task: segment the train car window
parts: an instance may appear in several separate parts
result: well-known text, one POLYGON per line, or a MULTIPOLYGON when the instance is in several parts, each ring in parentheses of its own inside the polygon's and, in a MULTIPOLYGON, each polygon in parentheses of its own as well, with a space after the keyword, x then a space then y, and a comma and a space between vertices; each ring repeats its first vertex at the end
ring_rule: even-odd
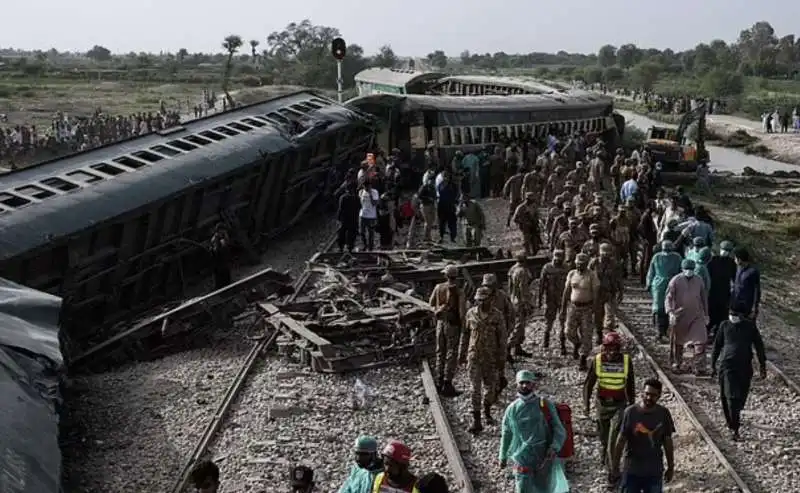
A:
POLYGON ((293 111, 304 115, 310 112, 311 110, 299 103, 295 103, 297 104, 294 104, 289 107, 290 111, 293 111))
POLYGON ((77 182, 84 184, 88 184, 97 182, 103 180, 103 178, 83 170, 77 170, 66 173, 66 176, 72 178, 77 182))
POLYGON ((463 145, 462 132, 462 128, 458 127, 453 127, 452 130, 453 145, 458 146, 459 146, 463 145))
POLYGON ((112 161, 132 169, 138 169, 143 167, 147 165, 147 163, 137 160, 127 156, 122 156, 112 160, 112 161))
POLYGON ((138 151, 131 153, 134 157, 152 163, 157 162, 164 159, 164 157, 154 153, 144 150, 138 151))
POLYGON ((215 141, 220 141, 226 139, 227 137, 221 134, 208 130, 204 131, 199 132, 199 135, 215 141))
POLYGON ((282 115, 292 121, 295 121, 303 117, 305 115, 303 113, 287 108, 281 108, 276 110, 282 115))
POLYGON ((214 131, 224 134, 231 137, 240 135, 240 132, 225 126, 219 126, 214 128, 214 131))
POLYGON ((0 192, 0 203, 11 208, 18 208, 31 203, 31 200, 22 197, 17 195, 6 192, 0 192))
POLYGON ((286 125, 290 123, 291 123, 291 121, 282 115, 276 112, 272 112, 268 114, 268 117, 272 119, 277 121, 279 125, 286 125))
POLYGON ((439 131, 440 135, 440 139, 439 143, 443 146, 448 146, 452 145, 451 130, 449 127, 440 127, 439 131))
POLYGON ((40 200, 53 196, 57 194, 54 192, 35 185, 27 185, 20 187, 16 188, 15 191, 20 193, 40 200))
POLYGON ((477 145, 483 143, 483 129, 480 127, 474 127, 472 128, 473 136, 473 143, 477 145))
POLYGON ((265 117, 261 117, 264 119, 274 126, 282 126, 287 124, 289 122, 284 122, 277 118, 264 116, 265 117))
POLYGON ((265 126, 267 124, 263 122, 252 118, 245 118, 241 120, 249 125, 260 128, 265 126))
POLYGON ((307 106, 313 109, 313 110, 317 110, 322 108, 322 105, 319 104, 311 101, 306 101, 308 102, 303 103, 307 106))
POLYGON ((329 101, 324 100, 317 98, 313 98, 309 101, 322 105, 320 106, 331 106, 333 103, 329 101))
POLYGON ((184 137, 184 139, 195 144, 201 145, 204 146, 212 143, 213 141, 212 140, 200 137, 201 136, 191 134, 184 137))
POLYGON ((166 143, 171 146, 187 152, 194 150, 198 148, 198 146, 189 143, 182 140, 174 140, 166 143))
POLYGON ((182 154, 182 152, 178 150, 162 145, 157 145, 149 148, 152 151, 154 151, 169 157, 171 157, 182 154))
POLYGON ((254 129, 238 122, 231 122, 227 124, 227 126, 244 132, 248 132, 253 130, 254 129))
POLYGON ((113 166, 106 163, 100 163, 89 166, 91 168, 100 172, 108 175, 115 176, 125 173, 126 171, 125 169, 113 166))
POLYGON ((80 188, 79 185, 73 183, 63 179, 55 177, 51 177, 53 178, 48 178, 41 181, 42 184, 55 189, 66 192, 74 190, 80 188))
POLYGON ((463 129, 462 134, 463 144, 466 145, 471 145, 475 142, 473 140, 472 129, 469 127, 467 127, 463 129))

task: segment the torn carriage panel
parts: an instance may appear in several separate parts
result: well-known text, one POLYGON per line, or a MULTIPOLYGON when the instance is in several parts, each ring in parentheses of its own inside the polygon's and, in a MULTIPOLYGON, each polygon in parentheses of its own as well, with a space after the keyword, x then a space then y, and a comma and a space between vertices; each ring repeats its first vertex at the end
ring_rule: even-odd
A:
POLYGON ((61 372, 63 362, 59 340, 58 318, 61 307, 60 298, 24 287, 0 278, 0 402, 0 447, 0 491, 27 493, 60 493, 62 459, 58 442, 61 372))

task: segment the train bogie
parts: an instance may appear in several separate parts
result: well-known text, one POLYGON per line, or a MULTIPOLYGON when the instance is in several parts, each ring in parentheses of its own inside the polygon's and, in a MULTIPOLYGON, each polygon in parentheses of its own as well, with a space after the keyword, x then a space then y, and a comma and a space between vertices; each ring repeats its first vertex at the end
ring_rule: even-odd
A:
POLYGON ((313 202, 339 184, 330 182, 336 167, 349 164, 346 159, 365 152, 374 132, 370 118, 313 92, 303 91, 187 123, 182 126, 48 162, 0 177, 0 276, 65 298, 61 322, 73 339, 87 340, 93 329, 125 319, 159 303, 188 295, 188 289, 209 275, 208 241, 217 222, 227 223, 243 257, 256 260, 264 240, 281 232, 298 221, 313 202))

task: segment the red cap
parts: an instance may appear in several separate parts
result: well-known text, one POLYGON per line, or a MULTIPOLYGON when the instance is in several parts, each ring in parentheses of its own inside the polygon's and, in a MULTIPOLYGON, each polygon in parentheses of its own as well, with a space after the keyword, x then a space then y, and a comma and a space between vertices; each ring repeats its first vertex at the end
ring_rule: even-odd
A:
POLYGON ((620 335, 616 332, 609 332, 604 335, 602 342, 602 346, 621 346, 621 339, 620 335))
POLYGON ((396 462, 404 464, 409 464, 411 457, 411 451, 405 444, 397 440, 392 440, 383 448, 382 454, 386 457, 396 462))

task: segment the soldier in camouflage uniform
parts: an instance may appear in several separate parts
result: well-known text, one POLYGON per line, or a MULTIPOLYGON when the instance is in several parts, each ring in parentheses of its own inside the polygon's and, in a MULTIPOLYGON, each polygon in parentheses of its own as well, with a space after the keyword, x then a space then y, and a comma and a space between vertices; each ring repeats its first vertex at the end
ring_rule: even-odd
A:
POLYGON ((641 213, 637 207, 634 198, 628 198, 625 204, 625 214, 628 221, 630 238, 627 251, 620 254, 623 260, 626 253, 630 260, 631 273, 636 274, 638 263, 639 237, 639 225, 641 218, 641 213))
POLYGON ((438 379, 438 387, 442 395, 446 397, 456 397, 458 393, 452 383, 457 365, 459 353, 459 340, 466 313, 466 300, 464 290, 457 285, 458 268, 454 265, 449 265, 443 271, 447 280, 436 285, 430 297, 429 304, 433 307, 436 318, 436 372, 438 379))
POLYGON ((525 197, 525 201, 516 208, 512 219, 519 228, 523 238, 523 242, 526 254, 531 256, 536 255, 541 245, 540 223, 539 216, 538 207, 536 203, 536 197, 532 192, 528 192, 525 197))
POLYGON ((602 344, 603 329, 610 331, 616 331, 616 310, 624 289, 620 267, 613 256, 613 246, 609 243, 601 243, 599 250, 599 257, 592 259, 589 264, 589 269, 595 272, 600 282, 599 299, 596 308, 595 318, 596 328, 596 344, 602 344))
MULTIPOLYGON (((495 274, 484 274, 482 281, 482 287, 489 289, 491 301, 494 307, 500 311, 505 322, 503 327, 504 333, 504 341, 507 341, 510 333, 514 325, 515 317, 514 307, 508 294, 498 286, 497 278, 495 274)), ((511 355, 504 355, 503 363, 505 360, 511 361, 511 355)), ((501 371, 502 379, 504 379, 504 372, 501 371)), ((502 365, 504 371, 504 363, 502 365)))
POLYGON ((562 298, 561 315, 561 322, 566 328, 566 336, 573 345, 573 359, 579 360, 579 369, 586 370, 586 359, 592 348, 592 335, 595 330, 594 316, 599 296, 600 282, 595 273, 588 269, 589 256, 581 253, 577 255, 575 262, 575 268, 568 273, 562 298))
POLYGON ((521 346, 525 338, 525 331, 528 319, 530 315, 532 307, 532 301, 531 284, 534 278, 525 264, 526 256, 525 252, 521 251, 516 253, 515 257, 517 262, 508 272, 509 286, 508 293, 515 312, 515 322, 508 339, 508 351, 518 357, 530 357, 532 354, 523 350, 521 346))
POLYGON ((565 251, 565 261, 567 265, 572 265, 573 261, 583 245, 588 239, 580 229, 580 220, 575 217, 570 217, 568 221, 568 229, 559 236, 555 244, 555 249, 561 249, 565 251))
POLYGON ((627 277, 627 257, 626 253, 630 251, 630 226, 623 206, 619 206, 617 214, 612 218, 609 224, 610 231, 609 233, 610 239, 615 249, 615 252, 619 252, 620 265, 622 269, 623 276, 627 277))
POLYGON ((569 220, 572 216, 573 210, 571 204, 567 201, 565 201, 562 208, 562 213, 554 219, 549 231, 549 235, 550 249, 551 251, 556 249, 557 242, 561 234, 568 229, 569 220))
POLYGON ((549 176, 545 190, 546 195, 545 200, 549 201, 562 192, 564 181, 563 177, 564 173, 564 168, 561 166, 556 166, 554 173, 549 176))
POLYGON ((592 223, 589 227, 589 239, 582 246, 581 252, 586 254, 593 258, 599 254, 599 249, 601 244, 610 241, 604 237, 602 229, 600 225, 596 223, 592 223))
POLYGON ((586 184, 581 184, 578 188, 578 192, 572 199, 573 208, 576 212, 580 214, 585 212, 586 208, 590 203, 592 199, 590 195, 586 184))
MULTIPOLYGON (((543 348, 549 348, 550 338, 554 323, 559 313, 567 274, 568 270, 564 264, 564 250, 554 250, 552 256, 552 261, 546 264, 542 269, 539 280, 538 307, 543 308, 545 323, 545 332, 543 342, 543 348)), ((559 333, 562 355, 566 355, 566 351, 564 327, 562 323, 559 333)))
POLYGON ((488 424, 495 424, 491 414, 491 406, 497 402, 499 390, 498 379, 500 374, 498 364, 503 361, 503 357, 506 351, 505 344, 505 321, 502 313, 493 306, 490 289, 483 286, 476 291, 475 298, 476 306, 470 309, 466 315, 465 334, 469 340, 467 359, 467 368, 472 388, 471 395, 473 422, 469 430, 472 434, 476 434, 482 431, 481 409, 488 424))
POLYGON ((525 174, 523 178, 522 190, 521 190, 523 197, 528 193, 533 193, 539 199, 543 198, 542 189, 541 173, 540 168, 534 168, 533 170, 525 174))

